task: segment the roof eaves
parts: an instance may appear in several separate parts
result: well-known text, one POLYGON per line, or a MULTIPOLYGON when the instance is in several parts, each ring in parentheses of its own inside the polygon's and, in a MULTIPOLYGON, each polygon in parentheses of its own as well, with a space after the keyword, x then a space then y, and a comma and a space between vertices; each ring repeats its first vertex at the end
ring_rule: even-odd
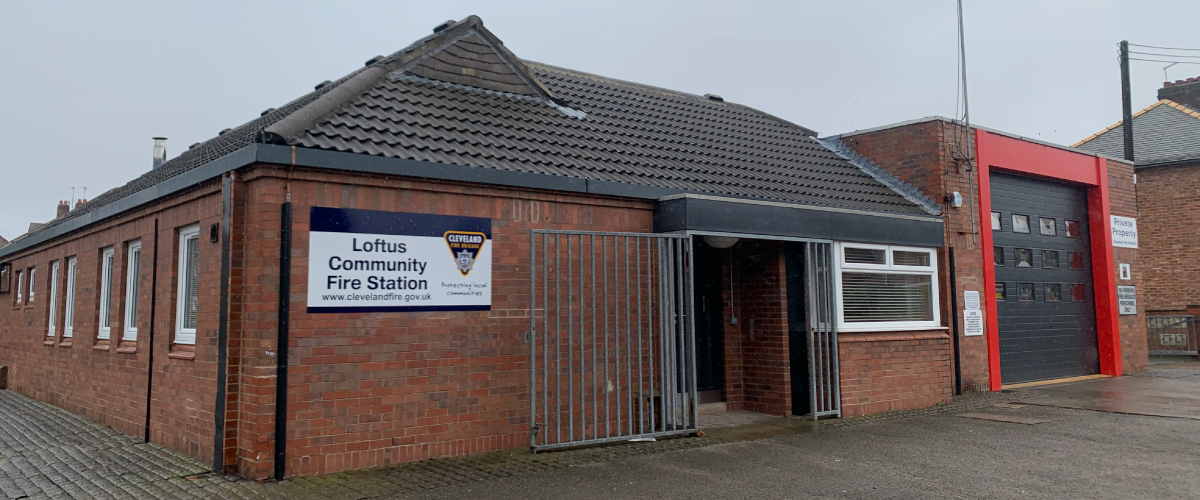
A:
POLYGON ((814 140, 905 198, 919 206, 928 213, 932 215, 939 215, 943 212, 941 205, 935 202, 916 188, 885 171, 877 165, 851 150, 842 140, 840 136, 832 136, 824 138, 814 138, 814 140))

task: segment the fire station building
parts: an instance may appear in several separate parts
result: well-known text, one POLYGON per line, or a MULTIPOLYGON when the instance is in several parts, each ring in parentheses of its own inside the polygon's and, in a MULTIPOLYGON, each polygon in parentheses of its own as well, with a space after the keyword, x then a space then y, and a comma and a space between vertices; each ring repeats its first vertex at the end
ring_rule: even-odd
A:
POLYGON ((153 169, 0 248, 0 356, 9 388, 253 479, 305 475, 510 448, 546 449, 696 433, 706 412, 743 410, 808 418, 844 417, 934 405, 964 391, 998 390, 1005 384, 1094 374, 1121 375, 1146 366, 1144 329, 1138 308, 1136 239, 1122 238, 1113 226, 1135 216, 1132 164, 937 118, 831 137, 713 95, 697 96, 521 60, 475 17, 439 25, 431 35, 301 97, 166 160, 160 146, 153 169))

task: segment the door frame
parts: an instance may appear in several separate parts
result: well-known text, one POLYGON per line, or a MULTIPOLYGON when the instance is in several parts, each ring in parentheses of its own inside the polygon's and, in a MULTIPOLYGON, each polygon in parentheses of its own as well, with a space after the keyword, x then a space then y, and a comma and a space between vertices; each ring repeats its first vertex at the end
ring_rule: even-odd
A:
POLYGON ((979 213, 981 241, 980 255, 984 271, 984 302, 987 319, 987 344, 989 368, 989 384, 992 391, 1001 390, 997 301, 995 294, 996 277, 991 255, 993 244, 990 222, 991 205, 990 170, 1086 186, 1098 348, 1101 374, 1119 376, 1122 372, 1114 254, 1112 242, 1107 160, 1103 157, 1085 154, 974 129, 975 136, 978 179, 979 213))

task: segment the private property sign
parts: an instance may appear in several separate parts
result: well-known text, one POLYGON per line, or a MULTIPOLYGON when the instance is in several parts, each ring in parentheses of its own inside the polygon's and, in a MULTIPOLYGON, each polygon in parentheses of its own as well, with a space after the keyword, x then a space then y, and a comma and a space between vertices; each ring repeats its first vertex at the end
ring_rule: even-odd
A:
POLYGON ((1138 248, 1138 244, 1136 219, 1128 217, 1117 216, 1113 215, 1111 218, 1111 234, 1114 247, 1133 248, 1138 248))
POLYGON ((310 209, 308 307, 309 313, 351 312, 489 310, 491 303, 491 219, 481 218, 319 207, 310 209))

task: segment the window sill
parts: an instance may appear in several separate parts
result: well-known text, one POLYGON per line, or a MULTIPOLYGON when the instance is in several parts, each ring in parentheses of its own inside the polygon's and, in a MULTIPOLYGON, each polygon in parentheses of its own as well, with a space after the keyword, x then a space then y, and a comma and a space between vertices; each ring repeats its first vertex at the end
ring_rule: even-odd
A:
POLYGON ((168 354, 168 358, 174 359, 187 360, 194 360, 197 354, 193 351, 169 351, 168 354))
POLYGON ((72 347, 72 340, 69 338, 67 338, 58 343, 59 348, 60 347, 72 347))
POLYGON ((922 340, 938 340, 949 341, 950 335, 947 329, 943 328, 934 328, 917 331, 905 332, 846 332, 844 335, 839 332, 838 343, 875 342, 888 342, 922 340))
POLYGON ((108 340, 102 339, 97 344, 93 345, 93 350, 100 351, 107 351, 111 350, 110 348, 110 344, 108 340))
POLYGON ((838 326, 838 333, 875 333, 898 332, 942 331, 949 331, 948 327, 938 325, 928 326, 895 326, 881 325, 877 326, 865 325, 855 325, 851 326, 838 326))
POLYGON ((136 341, 124 341, 123 339, 120 343, 116 351, 118 353, 128 354, 132 354, 137 352, 137 346, 136 341))
POLYGON ((56 343, 53 337, 52 337, 47 338, 43 343, 43 345, 52 346, 56 343))

